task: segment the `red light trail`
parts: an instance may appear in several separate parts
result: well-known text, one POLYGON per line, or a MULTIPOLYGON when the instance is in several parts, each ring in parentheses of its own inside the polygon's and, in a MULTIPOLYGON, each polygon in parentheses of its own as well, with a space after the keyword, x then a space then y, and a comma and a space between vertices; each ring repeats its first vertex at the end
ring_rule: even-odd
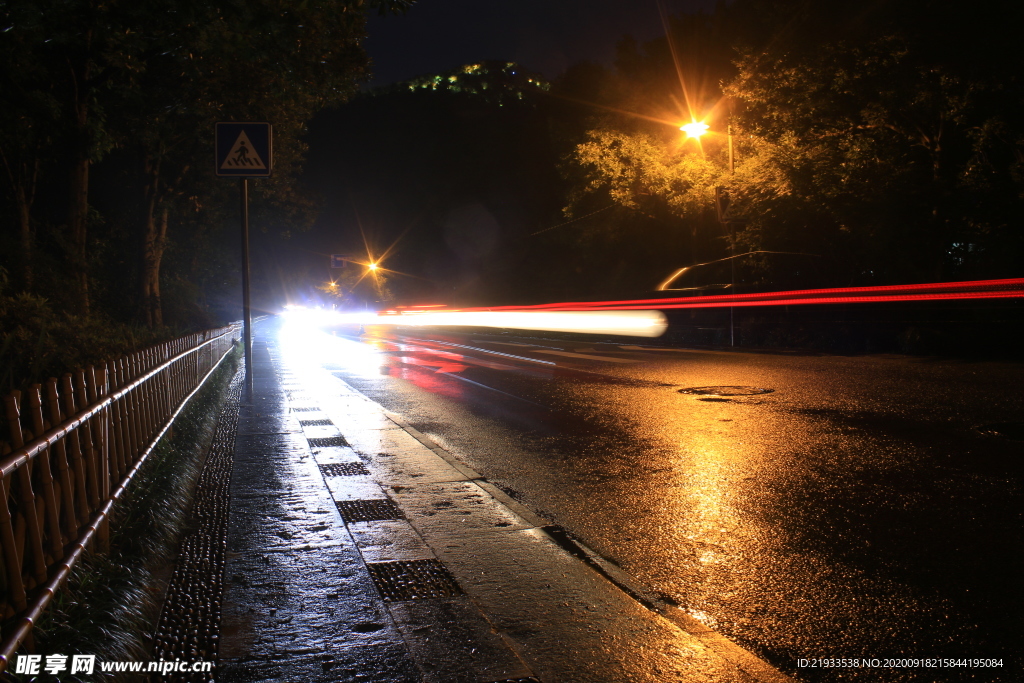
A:
POLYGON ((758 293, 593 302, 572 302, 481 308, 451 309, 468 312, 499 311, 573 311, 700 308, 855 303, 986 299, 1001 298, 1024 298, 1024 278, 883 286, 799 290, 758 293))

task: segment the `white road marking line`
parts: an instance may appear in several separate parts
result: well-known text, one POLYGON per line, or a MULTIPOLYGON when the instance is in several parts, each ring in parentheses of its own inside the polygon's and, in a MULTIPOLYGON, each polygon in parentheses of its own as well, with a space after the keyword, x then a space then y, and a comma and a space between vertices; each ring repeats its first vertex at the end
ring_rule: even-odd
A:
POLYGON ((599 356, 567 351, 555 350, 548 347, 542 347, 534 345, 506 342, 489 342, 480 343, 488 343, 528 348, 537 353, 556 355, 611 362, 626 363, 639 363, 644 361, 640 359, 626 359, 611 357, 599 356))
POLYGON ((472 340, 477 343, 485 343, 497 345, 512 346, 524 348, 549 348, 553 349, 556 347, 552 347, 534 344, 515 343, 509 342, 503 342, 487 340, 472 340))
POLYGON ((545 409, 550 411, 550 407, 543 405, 522 397, 492 387, 456 374, 447 374, 448 377, 459 380, 510 397, 545 409))
MULTIPOLYGON (((468 349, 510 358, 549 365, 555 365, 554 362, 541 359, 537 359, 509 354, 492 350, 471 346, 464 345, 436 340, 428 340, 433 343, 442 344, 442 345, 468 349)), ((511 344, 504 343, 505 345, 524 346, 529 345, 511 344)))
POLYGON ((573 352, 539 349, 534 349, 534 352, 539 353, 579 358, 601 361, 624 363, 639 363, 645 361, 638 359, 626 359, 577 353, 573 352))

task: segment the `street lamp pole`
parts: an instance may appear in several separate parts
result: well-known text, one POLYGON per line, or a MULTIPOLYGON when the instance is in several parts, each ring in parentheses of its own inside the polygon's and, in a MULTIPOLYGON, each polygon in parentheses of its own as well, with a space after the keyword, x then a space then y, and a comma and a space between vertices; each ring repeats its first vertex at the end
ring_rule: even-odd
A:
MULTIPOLYGON (((719 218, 724 224, 729 234, 730 244, 730 259, 731 280, 730 291, 735 292, 735 251, 733 222, 727 219, 726 212, 719 203, 719 218)), ((688 137, 699 138, 708 131, 709 126, 702 122, 691 121, 693 122, 680 126, 680 130, 684 131, 688 137)), ((728 156, 728 164, 730 176, 735 173, 734 160, 733 136, 731 121, 727 126, 728 156)), ((735 347, 734 307, 730 306, 730 346, 735 347)), ((719 187, 716 191, 717 202, 721 202, 723 193, 719 187)))
MULTIPOLYGON (((730 241, 730 254, 732 258, 730 259, 731 281, 730 291, 735 295, 735 254, 734 231, 732 222, 727 221, 726 225, 729 233, 730 241)), ((730 176, 735 174, 734 163, 733 135, 731 121, 727 126, 728 152, 728 159, 730 176)), ((734 307, 730 306, 730 346, 735 347, 734 307)))
POLYGON ((734 174, 735 171, 734 166, 733 132, 731 122, 727 127, 728 149, 728 161, 730 174, 734 174))

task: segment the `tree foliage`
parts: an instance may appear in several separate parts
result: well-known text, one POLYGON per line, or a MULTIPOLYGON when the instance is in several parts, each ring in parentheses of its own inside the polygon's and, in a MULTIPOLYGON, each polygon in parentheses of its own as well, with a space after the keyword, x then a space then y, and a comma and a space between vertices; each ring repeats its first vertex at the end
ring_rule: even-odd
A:
POLYGON ((235 185, 212 177, 213 124, 220 120, 268 120, 275 126, 275 174, 252 187, 254 220, 280 234, 310 225, 316 205, 296 184, 305 154, 305 124, 318 110, 348 98, 367 73, 367 59, 361 47, 367 9, 403 12, 413 0, 328 0, 296 3, 277 0, 156 0, 147 3, 88 0, 5 0, 0 6, 0 142, 4 265, 12 272, 17 289, 50 298, 57 305, 85 315, 98 300, 100 308, 159 327, 162 323, 188 324, 196 319, 164 320, 161 284, 194 282, 207 263, 221 260, 216 236, 236 207, 235 185), (135 292, 125 307, 125 289, 135 292))
POLYGON ((743 219, 733 247, 819 254, 831 264, 832 283, 887 283, 1017 275, 1024 245, 1020 198, 1024 193, 1024 104, 1014 57, 1013 36, 989 15, 965 19, 954 3, 883 2, 868 6, 850 1, 830 4, 739 0, 713 14, 678 18, 669 37, 645 45, 623 44, 611 91, 616 91, 615 112, 601 116, 578 144, 566 168, 578 187, 566 211, 571 216, 586 212, 601 195, 622 207, 654 215, 660 210, 690 228, 691 241, 699 241, 698 231, 715 234, 720 256, 729 252, 727 233, 708 219, 716 187, 732 198, 734 215, 743 219), (712 130, 699 144, 682 141, 676 126, 691 118, 707 120, 712 130), (732 127, 736 172, 728 172, 725 129, 732 127), (956 42, 938 42, 937 35, 956 36, 956 42))

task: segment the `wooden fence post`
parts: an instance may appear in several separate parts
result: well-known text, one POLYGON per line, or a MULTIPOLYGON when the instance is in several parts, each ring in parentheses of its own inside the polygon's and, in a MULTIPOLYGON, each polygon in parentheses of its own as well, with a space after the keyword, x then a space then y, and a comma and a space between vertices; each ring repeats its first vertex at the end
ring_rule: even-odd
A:
MULTIPOLYGON (((61 440, 53 446, 39 453, 33 461, 42 495, 41 501, 37 502, 37 515, 44 524, 40 525, 47 530, 51 557, 46 559, 48 567, 55 559, 62 559, 64 542, 61 531, 57 500, 51 466, 54 450, 63 455, 65 441, 61 440)), ((40 391, 40 385, 36 384, 29 391, 28 401, 34 432, 41 435, 46 429, 42 408, 42 399, 40 391)), ((51 426, 60 424, 63 420, 58 406, 55 418, 51 418, 51 426)), ((56 380, 51 378, 53 389, 56 392, 56 380)))
MULTIPOLYGON (((42 545, 42 530, 36 507, 36 498, 32 487, 31 476, 32 468, 30 462, 17 469, 17 487, 19 508, 18 513, 24 520, 27 534, 25 540, 26 554, 31 554, 33 561, 33 587, 45 582, 47 572, 42 545)), ((5 399, 7 416, 14 448, 21 448, 25 443, 20 421, 19 400, 20 396, 10 395, 5 399)))

